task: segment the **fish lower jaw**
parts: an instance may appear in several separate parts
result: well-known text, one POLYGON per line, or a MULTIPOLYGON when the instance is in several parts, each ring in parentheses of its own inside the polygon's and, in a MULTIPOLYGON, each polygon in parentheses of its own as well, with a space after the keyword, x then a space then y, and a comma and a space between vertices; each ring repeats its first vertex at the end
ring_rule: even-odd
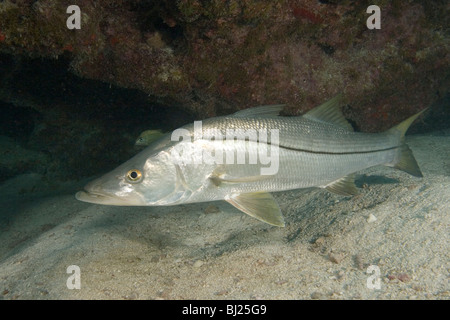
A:
POLYGON ((103 194, 92 192, 80 191, 75 194, 75 198, 80 201, 97 204, 107 205, 124 206, 138 206, 143 204, 133 201, 122 199, 118 197, 111 196, 103 194))

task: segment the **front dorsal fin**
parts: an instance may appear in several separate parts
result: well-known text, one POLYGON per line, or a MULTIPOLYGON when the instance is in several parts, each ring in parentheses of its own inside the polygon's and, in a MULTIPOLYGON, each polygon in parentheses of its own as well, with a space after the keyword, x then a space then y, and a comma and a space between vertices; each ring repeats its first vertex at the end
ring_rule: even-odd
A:
POLYGON ((285 225, 283 216, 282 216, 280 208, 271 194, 266 192, 256 192, 252 193, 245 193, 234 195, 224 199, 238 209, 251 216, 259 220, 272 225, 277 226, 284 227, 285 225))
POLYGON ((358 194, 358 191, 354 183, 354 174, 350 174, 339 179, 325 186, 324 187, 324 188, 333 193, 334 193, 345 196, 349 196, 358 194))
POLYGON ((339 95, 313 109, 304 114, 303 117, 313 120, 332 124, 337 125, 350 131, 353 131, 353 128, 343 115, 341 109, 342 106, 345 105, 342 94, 339 95))
POLYGON ((258 118, 270 117, 274 117, 279 116, 279 114, 283 109, 285 105, 286 104, 278 104, 276 105, 267 105, 255 107, 250 108, 241 110, 231 115, 233 117, 247 118, 247 117, 251 118, 260 117, 258 118))

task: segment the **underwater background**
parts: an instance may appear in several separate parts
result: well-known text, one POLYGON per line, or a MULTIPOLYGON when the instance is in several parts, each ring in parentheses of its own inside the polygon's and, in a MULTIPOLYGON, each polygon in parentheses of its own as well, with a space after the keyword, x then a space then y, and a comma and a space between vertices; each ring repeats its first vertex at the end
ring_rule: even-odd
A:
POLYGON ((0 299, 435 299, 449 299, 450 99, 449 95, 450 67, 449 7, 447 1, 208 1, 190 0, 168 1, 50 1, 4 0, 0 6, 0 299), (118 166, 141 150, 134 142, 147 129, 169 132, 189 122, 226 114, 257 105, 285 103, 287 115, 302 114, 341 92, 349 102, 342 112, 358 132, 382 132, 426 107, 426 113, 411 127, 406 138, 425 177, 420 179, 388 168, 373 168, 357 173, 356 183, 362 193, 350 199, 315 189, 289 191, 275 194, 285 214, 286 228, 271 227, 246 216, 222 201, 173 207, 110 207, 80 203, 73 196, 86 182, 118 166), (69 265, 78 265, 81 271, 81 289, 69 289, 66 284, 69 265), (367 288, 367 267, 374 265, 380 269, 381 289, 367 288), (378 5, 381 10, 381 29, 368 29, 369 5, 378 5), (74 4, 80 8, 80 29, 68 29, 68 6, 74 4))

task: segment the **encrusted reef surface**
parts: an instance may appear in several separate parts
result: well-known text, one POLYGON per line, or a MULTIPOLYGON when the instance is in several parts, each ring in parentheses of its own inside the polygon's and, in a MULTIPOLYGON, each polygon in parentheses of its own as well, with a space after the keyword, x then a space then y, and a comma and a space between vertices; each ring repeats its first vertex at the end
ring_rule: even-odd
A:
POLYGON ((228 0, 128 1, 7 0, 0 3, 0 52, 31 57, 57 58, 63 56, 69 60, 71 70, 81 77, 100 80, 123 87, 136 88, 167 101, 177 102, 185 108, 206 117, 260 104, 277 103, 288 103, 294 112, 304 112, 339 92, 344 92, 351 104, 347 114, 361 130, 374 131, 386 128, 441 98, 448 92, 449 67, 449 9, 446 1, 285 1, 228 0), (81 10, 81 30, 67 30, 67 7, 75 3, 81 10), (366 25, 368 5, 378 5, 381 10, 381 29, 369 30, 366 25))
POLYGON ((377 132, 387 129, 420 110, 432 106, 426 115, 412 127, 409 133, 448 128, 449 102, 449 9, 446 1, 292 1, 228 0, 128 1, 6 0, 0 2, 0 107, 3 111, 0 123, 0 149, 9 156, 0 162, 0 182, 19 173, 32 172, 65 179, 90 176, 109 170, 135 153, 132 146, 137 135, 145 129, 172 130, 192 120, 227 114, 245 108, 263 104, 287 103, 286 114, 301 114, 341 92, 349 102, 343 112, 358 131, 377 132), (374 3, 381 9, 381 29, 368 29, 366 22, 370 15, 366 9, 374 3), (66 9, 75 3, 80 9, 80 29, 68 30, 67 21, 71 15, 66 9), (10 161, 18 156, 21 161, 10 161))

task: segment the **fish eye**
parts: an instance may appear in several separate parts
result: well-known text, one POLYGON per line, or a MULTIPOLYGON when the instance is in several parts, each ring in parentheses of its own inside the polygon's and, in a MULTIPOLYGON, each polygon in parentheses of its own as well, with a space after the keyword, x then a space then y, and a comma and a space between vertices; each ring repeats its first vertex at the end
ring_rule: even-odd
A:
POLYGON ((139 182, 142 178, 142 172, 137 169, 131 169, 133 170, 129 170, 126 175, 127 180, 129 180, 131 182, 139 182))

